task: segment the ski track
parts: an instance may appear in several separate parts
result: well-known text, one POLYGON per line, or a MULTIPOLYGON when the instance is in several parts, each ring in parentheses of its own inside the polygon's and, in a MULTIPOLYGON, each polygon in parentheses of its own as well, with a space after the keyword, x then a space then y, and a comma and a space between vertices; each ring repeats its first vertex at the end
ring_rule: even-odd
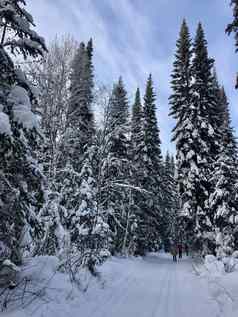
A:
MULTIPOLYGON (((33 303, 27 310, 22 311, 20 315, 14 313, 6 313, 5 317, 73 317, 77 316, 88 317, 230 317, 232 314, 225 314, 227 307, 230 303, 224 296, 223 292, 213 283, 206 278, 197 275, 193 267, 193 263, 191 259, 186 257, 177 263, 173 263, 171 255, 162 253, 160 254, 151 254, 142 259, 140 258, 112 258, 102 266, 102 280, 98 282, 92 279, 86 293, 71 290, 71 286, 65 289, 64 285, 67 287, 72 284, 63 284, 59 280, 60 289, 57 291, 50 292, 48 298, 51 300, 45 304, 33 303)), ((65 276, 59 274, 58 277, 62 278, 65 276)))
POLYGON ((84 316, 91 317, 188 317, 221 317, 220 310, 216 301, 211 297, 207 281, 195 275, 192 266, 191 260, 187 258, 183 259, 177 263, 172 262, 171 256, 164 254, 157 256, 151 255, 140 261, 131 261, 129 267, 124 269, 129 271, 125 278, 110 288, 110 294, 106 289, 102 290, 101 297, 97 297, 98 303, 92 306, 84 316))

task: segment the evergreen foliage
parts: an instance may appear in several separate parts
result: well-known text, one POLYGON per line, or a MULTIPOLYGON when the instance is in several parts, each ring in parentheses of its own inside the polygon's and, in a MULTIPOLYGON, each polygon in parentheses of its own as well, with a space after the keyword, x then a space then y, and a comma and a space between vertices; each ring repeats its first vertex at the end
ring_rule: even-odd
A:
POLYGON ((95 131, 94 116, 92 111, 93 79, 92 55, 93 51, 92 47, 92 43, 90 40, 87 49, 82 41, 75 55, 72 65, 70 93, 67 121, 67 126, 66 137, 64 141, 65 152, 63 157, 68 157, 75 171, 79 172, 81 168, 80 161, 88 147, 92 143, 92 139, 95 131))
POLYGON ((176 50, 174 66, 172 76, 171 85, 173 93, 170 97, 170 115, 176 120, 176 124, 173 130, 172 140, 176 142, 177 179, 178 186, 181 203, 181 210, 180 215, 182 223, 186 224, 187 238, 188 240, 193 231, 192 227, 192 211, 185 210, 185 207, 192 202, 193 197, 192 196, 190 184, 188 182, 193 162, 188 154, 190 149, 193 145, 191 139, 191 135, 193 127, 191 124, 190 112, 192 96, 192 45, 188 27, 185 20, 184 20, 181 26, 179 37, 176 46, 176 50))
POLYGON ((156 114, 155 94, 151 75, 148 77, 144 99, 144 139, 146 151, 146 177, 144 183, 144 188, 150 193, 150 197, 145 202, 145 207, 144 205, 147 230, 147 241, 150 241, 148 249, 156 249, 160 241, 160 236, 159 232, 162 228, 161 227, 162 221, 161 221, 163 205, 163 190, 162 177, 163 163, 160 145, 161 147, 160 132, 158 126, 156 114))
POLYGON ((3 22, 2 26, 2 34, 0 52, 1 71, 0 86, 1 103, 0 108, 0 151, 1 155, 0 172, 1 177, 0 194, 0 212, 1 216, 0 239, 8 251, 6 255, 10 260, 16 264, 20 264, 22 260, 22 254, 24 248, 35 247, 34 253, 39 246, 40 240, 43 235, 43 227, 38 216, 44 201, 44 189, 45 181, 37 161, 37 155, 39 136, 38 125, 36 116, 32 113, 32 101, 30 91, 25 90, 29 87, 24 75, 20 77, 20 72, 15 69, 13 61, 7 51, 10 48, 11 53, 20 53, 24 58, 42 56, 46 49, 44 41, 36 32, 31 29, 34 24, 33 19, 29 13, 24 9, 25 2, 8 0, 0 2, 0 17, 3 22), (31 245, 29 240, 27 237, 31 239, 31 245))
POLYGON ((132 221, 131 216, 130 199, 131 201, 131 193, 130 188, 122 185, 129 185, 130 171, 129 148, 129 109, 126 91, 121 77, 120 76, 118 83, 114 85, 109 104, 109 115, 107 131, 107 158, 103 167, 104 183, 107 184, 104 193, 107 196, 105 209, 109 211, 108 219, 108 223, 112 235, 111 252, 120 252, 123 248, 125 251, 128 241, 128 234, 130 230, 132 221))
MULTIPOLYGON (((136 92, 135 99, 132 109, 131 132, 131 153, 132 171, 133 185, 138 188, 146 190, 147 166, 148 158, 147 153, 147 149, 145 144, 144 125, 144 113, 141 101, 140 92, 139 87, 136 92)), ((144 255, 147 247, 148 242, 146 236, 147 235, 146 228, 146 203, 150 197, 150 194, 145 192, 139 191, 138 190, 133 192, 133 205, 134 213, 136 218, 135 239, 135 254, 144 255)), ((148 205, 147 209, 150 207, 148 205)))

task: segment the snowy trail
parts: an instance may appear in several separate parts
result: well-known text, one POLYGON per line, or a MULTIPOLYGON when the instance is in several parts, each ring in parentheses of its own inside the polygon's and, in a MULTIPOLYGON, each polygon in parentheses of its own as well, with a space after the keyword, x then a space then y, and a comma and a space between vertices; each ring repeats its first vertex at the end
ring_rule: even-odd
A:
POLYGON ((26 317, 30 316, 37 317, 73 317, 77 316, 90 317, 223 317, 232 315, 224 315, 222 310, 218 302, 211 292, 208 279, 200 277, 196 275, 192 265, 192 261, 188 258, 183 259, 177 263, 173 263, 170 255, 162 254, 157 255, 149 255, 143 259, 139 258, 118 258, 114 257, 108 260, 100 269, 102 273, 102 278, 99 282, 92 278, 89 279, 89 286, 87 292, 82 292, 77 289, 69 282, 66 274, 57 273, 55 278, 46 290, 45 299, 48 301, 34 302, 31 306, 19 311, 5 313, 3 317, 26 317))
POLYGON ((220 317, 218 306, 215 301, 211 298, 206 280, 200 278, 194 274, 191 260, 185 258, 176 264, 172 262, 171 256, 163 255, 157 256, 149 256, 141 261, 133 261, 124 269, 128 272, 117 284, 110 288, 110 293, 104 289, 101 294, 101 298, 96 298, 96 303, 88 309, 83 309, 84 313, 84 317, 171 317, 220 317))

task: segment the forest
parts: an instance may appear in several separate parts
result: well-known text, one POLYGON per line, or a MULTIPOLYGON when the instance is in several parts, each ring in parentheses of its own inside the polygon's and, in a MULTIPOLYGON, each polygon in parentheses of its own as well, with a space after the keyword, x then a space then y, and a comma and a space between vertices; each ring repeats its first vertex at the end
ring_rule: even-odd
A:
MULTIPOLYGON (((144 86, 128 92, 122 74, 118 74, 118 80, 110 87, 98 82, 94 62, 94 55, 97 50, 93 37, 84 42, 69 35, 58 36, 48 43, 37 32, 33 17, 27 10, 27 0, 0 0, 0 217, 0 307, 2 311, 15 310, 13 317, 21 315, 15 311, 19 307, 23 308, 44 297, 41 286, 36 292, 34 278, 41 273, 34 271, 30 277, 24 272, 38 264, 55 268, 54 274, 61 274, 59 278, 69 279, 71 284, 87 293, 85 279, 102 281, 100 268, 109 274, 109 262, 123 258, 132 273, 134 265, 129 261, 139 261, 160 253, 167 258, 174 246, 182 245, 195 263, 224 263, 224 272, 233 272, 238 265, 238 160, 237 131, 233 128, 229 101, 224 87, 218 78, 215 59, 210 56, 204 25, 199 21, 195 34, 191 34, 185 18, 181 24, 174 53, 170 85, 172 92, 168 101, 170 116, 175 124, 171 132, 171 140, 175 145, 175 152, 162 155, 160 121, 157 111, 158 104, 153 69, 145 73, 144 86)), ((230 8, 230 23, 224 31, 234 43, 234 50, 238 50, 238 0, 232 0, 230 8)), ((116 313, 100 314, 82 312, 82 316, 156 316, 171 317, 175 315, 162 311, 164 315, 116 313)), ((41 315, 31 311, 31 316, 57 316, 45 311, 41 315)), ((65 313, 59 316, 74 316, 78 311, 65 313)), ((230 81, 236 90, 234 79, 238 67, 230 81)), ((21 316, 30 316, 25 310, 21 316)))

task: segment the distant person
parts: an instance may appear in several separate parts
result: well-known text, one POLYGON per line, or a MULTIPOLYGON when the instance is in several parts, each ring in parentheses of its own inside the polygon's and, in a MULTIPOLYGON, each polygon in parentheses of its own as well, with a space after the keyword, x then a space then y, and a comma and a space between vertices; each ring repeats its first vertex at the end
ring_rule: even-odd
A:
POLYGON ((183 248, 181 243, 180 245, 179 243, 178 248, 179 258, 182 259, 183 248))
POLYGON ((172 245, 171 248, 171 253, 173 257, 173 261, 176 262, 177 262, 177 252, 178 254, 177 246, 176 245, 172 245))
POLYGON ((185 244, 185 251, 187 257, 189 255, 189 251, 188 244, 185 244))

